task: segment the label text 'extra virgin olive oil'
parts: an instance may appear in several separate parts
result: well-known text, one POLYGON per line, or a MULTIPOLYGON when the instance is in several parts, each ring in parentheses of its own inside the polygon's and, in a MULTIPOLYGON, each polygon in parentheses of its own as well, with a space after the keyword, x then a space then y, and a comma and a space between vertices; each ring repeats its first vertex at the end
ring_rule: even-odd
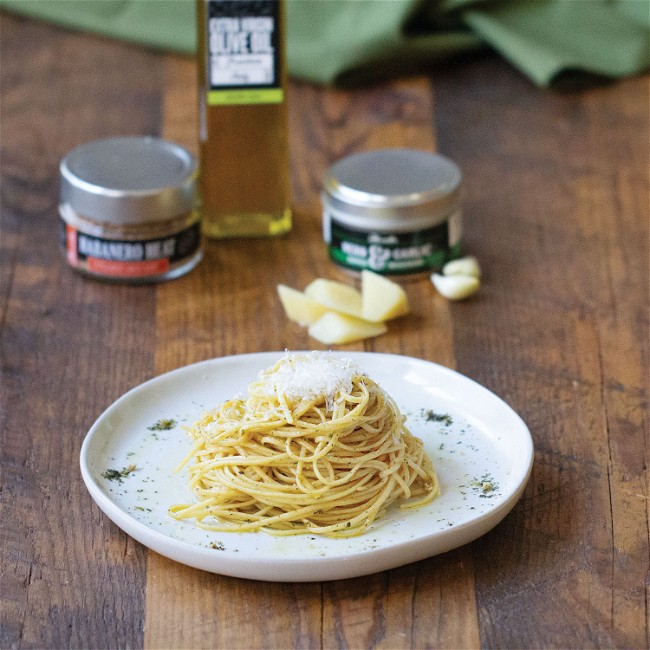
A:
POLYGON ((284 0, 197 0, 199 95, 200 206, 204 235, 214 238, 281 235, 291 229, 291 216, 288 148, 287 83, 285 53, 285 29, 284 0))

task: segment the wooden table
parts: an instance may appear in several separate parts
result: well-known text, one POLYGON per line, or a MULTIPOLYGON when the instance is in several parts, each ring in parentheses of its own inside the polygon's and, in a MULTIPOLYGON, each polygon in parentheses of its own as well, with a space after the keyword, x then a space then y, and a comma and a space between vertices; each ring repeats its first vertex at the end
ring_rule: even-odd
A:
POLYGON ((157 134, 196 150, 195 79, 193 61, 6 15, 2 15, 2 274, 0 285, 2 378, 1 647, 32 648, 201 648, 648 647, 649 484, 648 397, 648 76, 565 94, 537 89, 499 57, 487 55, 432 69, 430 78, 414 78, 347 92, 293 83, 290 100, 294 229, 286 239, 209 242, 203 263, 186 277, 156 286, 121 286, 86 280, 68 269, 58 248, 58 163, 65 153, 80 143, 112 135, 157 134), (522 499, 500 525, 476 542, 427 560, 368 577, 322 583, 265 583, 214 575, 182 566, 142 547, 102 515, 84 487, 77 464, 83 437, 99 414, 125 391, 160 373, 202 359, 259 351, 323 347, 285 319, 274 290, 278 281, 301 287, 316 276, 343 278, 327 259, 321 236, 319 192, 325 167, 345 154, 385 145, 437 149, 459 162, 465 176, 465 245, 482 263, 485 280, 478 296, 455 304, 438 296, 427 278, 406 284, 413 316, 395 323, 383 337, 338 349, 401 353, 453 367, 502 396, 529 424, 536 447, 534 471, 522 499))

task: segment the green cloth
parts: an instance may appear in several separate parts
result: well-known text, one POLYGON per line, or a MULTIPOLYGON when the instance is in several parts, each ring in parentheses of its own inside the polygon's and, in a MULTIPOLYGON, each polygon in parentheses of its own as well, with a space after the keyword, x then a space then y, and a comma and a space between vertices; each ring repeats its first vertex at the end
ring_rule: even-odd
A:
MULTIPOLYGON (((287 54, 289 71, 292 76, 324 84, 351 85, 370 83, 379 79, 431 70, 435 64, 457 54, 490 47, 499 52, 538 85, 546 87, 564 76, 580 74, 614 78, 641 73, 650 69, 650 0, 287 0, 287 54)), ((162 49, 190 53, 195 50, 195 23, 194 0, 0 0, 1 8, 73 28, 90 31, 162 49)))

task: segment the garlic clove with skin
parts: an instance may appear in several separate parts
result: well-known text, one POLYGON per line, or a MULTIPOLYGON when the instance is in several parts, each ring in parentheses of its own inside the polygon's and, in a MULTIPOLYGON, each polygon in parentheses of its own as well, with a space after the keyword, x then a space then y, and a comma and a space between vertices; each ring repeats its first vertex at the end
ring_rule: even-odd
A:
POLYGON ((467 298, 477 292, 480 286, 480 281, 478 277, 465 275, 443 275, 435 273, 431 275, 431 281, 439 293, 444 297, 450 300, 462 300, 467 298))

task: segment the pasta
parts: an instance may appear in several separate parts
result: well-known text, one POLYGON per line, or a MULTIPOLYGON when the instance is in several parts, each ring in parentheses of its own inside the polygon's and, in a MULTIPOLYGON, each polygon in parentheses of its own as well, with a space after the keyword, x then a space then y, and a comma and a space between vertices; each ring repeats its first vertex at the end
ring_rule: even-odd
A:
POLYGON ((196 497, 196 503, 173 505, 168 512, 176 519, 194 519, 201 528, 219 531, 262 531, 276 535, 320 534, 332 537, 349 537, 361 534, 397 500, 402 500, 401 508, 412 508, 431 501, 440 492, 437 475, 421 441, 410 433, 396 404, 377 384, 347 361, 322 352, 299 355, 286 355, 273 367, 263 372, 249 387, 247 396, 229 400, 204 415, 188 429, 194 445, 180 467, 189 465, 189 484, 196 497))

